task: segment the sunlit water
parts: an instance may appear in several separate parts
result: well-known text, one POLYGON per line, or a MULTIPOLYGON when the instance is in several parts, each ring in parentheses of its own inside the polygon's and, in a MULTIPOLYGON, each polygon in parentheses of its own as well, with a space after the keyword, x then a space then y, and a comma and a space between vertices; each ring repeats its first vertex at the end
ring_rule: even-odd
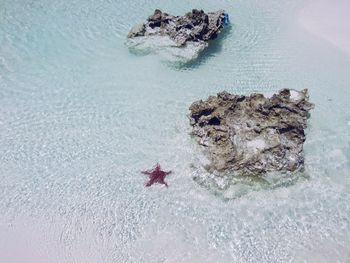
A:
POLYGON ((302 1, 259 0, 177 1, 170 0, 134 1, 105 0, 39 1, 2 0, 0 5, 0 255, 10 256, 12 250, 36 259, 44 257, 44 262, 300 262, 304 259, 314 262, 348 262, 350 258, 350 59, 332 47, 308 34, 296 22, 295 16, 302 6, 302 1), (196 178, 202 174, 199 149, 189 135, 188 106, 194 101, 223 90, 235 93, 248 94, 255 91, 270 94, 285 87, 298 89, 307 88, 316 107, 311 113, 305 146, 306 171, 291 178, 276 179, 276 174, 261 180, 237 179, 228 189, 197 182, 196 178), (138 55, 129 51, 125 44, 128 31, 135 23, 142 22, 157 7, 173 14, 182 14, 195 7, 210 10, 224 9, 231 14, 232 28, 218 41, 210 45, 196 61, 181 66, 169 63, 159 54, 138 55), (168 177, 169 188, 160 185, 144 188, 145 177, 139 171, 152 167, 157 162, 174 173, 168 177))

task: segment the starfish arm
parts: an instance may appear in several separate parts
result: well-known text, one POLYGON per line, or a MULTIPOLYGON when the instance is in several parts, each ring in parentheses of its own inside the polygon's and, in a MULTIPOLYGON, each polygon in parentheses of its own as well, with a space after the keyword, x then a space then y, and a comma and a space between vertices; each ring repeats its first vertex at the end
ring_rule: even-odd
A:
POLYGON ((145 183, 145 187, 150 187, 152 184, 150 182, 146 182, 148 183, 145 183))
POLYGON ((141 173, 146 175, 150 175, 153 174, 149 171, 141 171, 141 173))
POLYGON ((165 175, 168 175, 172 173, 172 171, 167 171, 169 172, 165 172, 165 175))
POLYGON ((156 178, 150 178, 150 180, 144 185, 147 187, 151 186, 152 185, 156 182, 156 178))

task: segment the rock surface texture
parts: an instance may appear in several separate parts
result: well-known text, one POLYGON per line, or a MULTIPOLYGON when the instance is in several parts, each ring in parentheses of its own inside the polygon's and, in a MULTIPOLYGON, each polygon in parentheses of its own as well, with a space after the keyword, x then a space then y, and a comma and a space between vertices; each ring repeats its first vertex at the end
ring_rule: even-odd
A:
POLYGON ((210 162, 205 168, 211 172, 216 171, 221 172, 230 171, 237 175, 259 175, 273 171, 280 171, 289 172, 300 170, 304 166, 303 145, 305 138, 305 129, 307 125, 307 119, 309 112, 314 106, 309 100, 308 91, 304 90, 300 91, 285 89, 268 98, 261 94, 253 94, 249 96, 235 95, 224 92, 219 93, 215 96, 210 96, 207 100, 194 102, 190 107, 190 121, 192 128, 192 133, 197 139, 200 145, 205 146, 205 152, 210 162))
POLYGON ((202 10, 197 10, 195 9, 183 16, 173 16, 156 9, 153 15, 149 17, 145 23, 133 27, 128 34, 128 38, 132 38, 144 36, 152 36, 156 35, 161 36, 168 36, 179 46, 184 46, 189 41, 196 42, 207 41, 216 38, 225 24, 225 15, 224 11, 210 12, 207 14, 202 10))

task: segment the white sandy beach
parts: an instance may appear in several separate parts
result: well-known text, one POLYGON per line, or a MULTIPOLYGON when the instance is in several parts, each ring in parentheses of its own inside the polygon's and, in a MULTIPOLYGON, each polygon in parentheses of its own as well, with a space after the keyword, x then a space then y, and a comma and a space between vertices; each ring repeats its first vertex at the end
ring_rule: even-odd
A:
POLYGON ((304 28, 314 35, 320 37, 333 45, 347 54, 350 55, 350 17, 349 13, 350 9, 350 0, 309 0, 299 15, 299 21, 304 28))

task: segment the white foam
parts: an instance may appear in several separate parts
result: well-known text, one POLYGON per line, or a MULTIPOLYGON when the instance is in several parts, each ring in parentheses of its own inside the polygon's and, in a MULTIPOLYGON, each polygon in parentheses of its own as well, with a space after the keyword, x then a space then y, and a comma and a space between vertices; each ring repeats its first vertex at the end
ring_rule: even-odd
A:
POLYGON ((300 100, 301 96, 301 93, 297 91, 293 90, 290 90, 290 99, 294 101, 296 101, 300 100))
POLYGON ((163 58, 171 62, 187 62, 192 60, 198 57, 199 53, 207 47, 207 43, 201 42, 187 42, 186 46, 182 47, 177 45, 174 41, 167 36, 148 36, 146 37, 140 37, 132 38, 127 40, 127 45, 133 50, 139 52, 148 53, 150 52, 159 54, 163 58))
POLYGON ((255 139, 247 142, 247 147, 253 150, 254 151, 259 151, 265 148, 266 148, 266 144, 264 140, 257 138, 259 139, 255 139))

